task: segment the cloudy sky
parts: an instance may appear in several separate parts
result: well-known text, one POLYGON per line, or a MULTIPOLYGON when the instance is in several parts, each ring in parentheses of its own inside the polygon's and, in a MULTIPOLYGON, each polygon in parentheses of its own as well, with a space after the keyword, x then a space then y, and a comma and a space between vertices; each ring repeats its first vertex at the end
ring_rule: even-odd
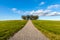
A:
POLYGON ((38 15, 40 20, 41 19, 48 20, 46 19, 51 20, 60 20, 60 1, 58 0, 0 0, 0 20, 13 20, 11 19, 15 20, 13 19, 17 20, 15 19, 21 19, 21 16, 24 15, 38 15))

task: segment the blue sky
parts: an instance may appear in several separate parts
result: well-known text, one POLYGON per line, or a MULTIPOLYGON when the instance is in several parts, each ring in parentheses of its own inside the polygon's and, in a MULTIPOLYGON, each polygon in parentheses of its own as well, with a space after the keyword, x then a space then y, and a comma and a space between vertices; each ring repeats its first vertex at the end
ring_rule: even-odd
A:
POLYGON ((55 20, 60 20, 60 0, 0 0, 0 20, 16 20, 21 19, 21 16, 24 15, 38 15, 39 17, 39 19, 43 19, 44 20, 48 19, 49 21, 49 19, 52 20, 52 19, 55 20))

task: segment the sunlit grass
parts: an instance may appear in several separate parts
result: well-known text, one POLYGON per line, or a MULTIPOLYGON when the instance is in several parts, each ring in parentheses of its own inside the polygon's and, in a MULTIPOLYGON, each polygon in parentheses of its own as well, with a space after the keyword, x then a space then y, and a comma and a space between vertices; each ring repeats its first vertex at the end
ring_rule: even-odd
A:
POLYGON ((23 28, 27 21, 25 20, 13 20, 9 21, 0 21, 0 40, 7 40, 7 39, 11 37, 9 36, 11 36, 22 28, 23 28))
POLYGON ((35 26, 38 30, 42 31, 42 33, 46 35, 46 36, 52 40, 60 40, 60 21, 54 21, 42 20, 34 20, 32 21, 35 26))

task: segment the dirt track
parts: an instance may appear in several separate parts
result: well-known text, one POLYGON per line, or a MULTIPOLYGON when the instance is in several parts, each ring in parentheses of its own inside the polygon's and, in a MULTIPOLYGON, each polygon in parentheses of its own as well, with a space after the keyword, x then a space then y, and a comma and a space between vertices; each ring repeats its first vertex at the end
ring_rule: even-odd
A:
POLYGON ((23 30, 21 30, 14 35, 14 36, 9 39, 10 40, 50 40, 38 30, 35 28, 30 19, 25 26, 25 27, 21 29, 23 30))

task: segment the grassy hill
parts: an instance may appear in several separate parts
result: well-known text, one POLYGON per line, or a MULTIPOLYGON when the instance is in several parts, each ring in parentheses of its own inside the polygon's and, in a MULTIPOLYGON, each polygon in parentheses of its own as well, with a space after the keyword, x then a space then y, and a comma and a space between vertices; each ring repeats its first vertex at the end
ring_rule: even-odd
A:
POLYGON ((34 20, 32 21, 36 28, 39 30, 48 37, 52 40, 60 40, 60 21, 54 21, 42 20, 34 20))
POLYGON ((8 21, 0 21, 0 40, 6 40, 11 36, 18 31, 23 28, 27 21, 25 20, 10 20, 8 21))

